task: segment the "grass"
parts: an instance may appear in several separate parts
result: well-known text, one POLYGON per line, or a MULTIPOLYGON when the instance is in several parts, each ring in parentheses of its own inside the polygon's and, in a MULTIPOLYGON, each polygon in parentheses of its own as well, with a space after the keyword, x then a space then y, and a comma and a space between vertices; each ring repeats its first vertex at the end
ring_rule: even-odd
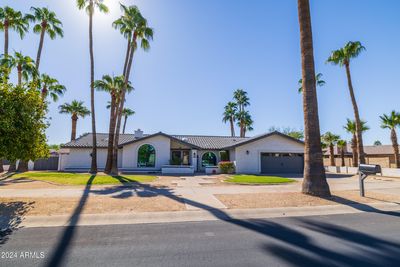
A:
MULTIPOLYGON (((26 172, 24 173, 14 175, 10 178, 23 178, 31 180, 43 181, 48 182, 64 185, 86 185, 92 174, 84 173, 75 173, 53 172, 26 172)), ((94 179, 92 183, 94 185, 119 184, 134 182, 149 182, 153 181, 158 177, 149 175, 129 175, 117 176, 101 175, 97 175, 94 179)))
POLYGON ((295 180, 287 178, 275 176, 268 176, 248 175, 231 175, 226 181, 230 183, 247 184, 277 184, 295 182, 295 180))

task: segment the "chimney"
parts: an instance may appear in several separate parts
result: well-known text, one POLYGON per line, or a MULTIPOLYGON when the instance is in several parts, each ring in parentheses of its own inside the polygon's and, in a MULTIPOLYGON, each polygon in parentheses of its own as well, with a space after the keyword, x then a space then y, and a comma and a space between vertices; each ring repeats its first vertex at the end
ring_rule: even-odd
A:
POLYGON ((143 131, 139 130, 141 129, 136 129, 138 130, 135 130, 134 135, 135 138, 142 138, 143 136, 143 131))

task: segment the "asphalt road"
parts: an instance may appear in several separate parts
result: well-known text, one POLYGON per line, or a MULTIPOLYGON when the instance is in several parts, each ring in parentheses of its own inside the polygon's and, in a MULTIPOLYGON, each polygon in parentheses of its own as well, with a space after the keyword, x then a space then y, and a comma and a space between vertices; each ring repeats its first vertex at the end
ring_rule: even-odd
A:
POLYGON ((8 236, 0 248, 0 266, 165 266, 293 266, 400 266, 400 212, 389 212, 384 214, 370 213, 256 220, 217 221, 161 224, 119 225, 66 227, 40 228, 26 228, 15 231, 8 236), (4 259, 12 256, 17 257, 12 259, 4 259))

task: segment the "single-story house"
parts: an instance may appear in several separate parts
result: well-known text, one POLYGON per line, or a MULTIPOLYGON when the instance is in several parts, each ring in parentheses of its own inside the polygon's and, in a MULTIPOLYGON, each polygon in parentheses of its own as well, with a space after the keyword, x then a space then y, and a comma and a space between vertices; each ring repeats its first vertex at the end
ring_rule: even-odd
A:
MULTIPOLYGON (((198 172, 213 173, 218 172, 218 162, 223 161, 231 161, 235 163, 236 172, 257 174, 262 173, 302 173, 304 168, 304 142, 278 132, 273 132, 247 138, 220 136, 174 135, 165 134, 161 132, 148 135, 137 129, 134 134, 120 134, 118 164, 121 172, 147 172, 178 173, 191 173, 198 172)), ((75 140, 63 145, 60 155, 59 171, 84 171, 89 170, 91 162, 92 134, 88 133, 81 136, 75 140)), ((108 134, 101 133, 97 135, 97 145, 98 149, 97 162, 99 170, 104 169, 107 155, 108 134)))
MULTIPOLYGON (((395 164, 393 146, 391 145, 378 145, 374 146, 364 146, 364 151, 366 159, 366 164, 376 164, 381 165, 382 168, 395 168, 395 164)), ((353 162, 352 157, 352 151, 350 143, 344 148, 345 160, 345 166, 351 167, 353 162)), ((336 166, 341 166, 341 152, 339 148, 335 145, 334 152, 335 158, 335 162, 336 166)), ((329 150, 324 151, 324 166, 330 166, 329 154, 329 150)))

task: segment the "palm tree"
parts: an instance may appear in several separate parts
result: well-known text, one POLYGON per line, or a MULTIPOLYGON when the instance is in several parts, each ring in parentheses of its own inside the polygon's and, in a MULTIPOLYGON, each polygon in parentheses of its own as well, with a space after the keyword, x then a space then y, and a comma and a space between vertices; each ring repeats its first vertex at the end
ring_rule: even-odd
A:
MULTIPOLYGON (((102 91, 109 93, 111 97, 111 101, 109 106, 110 110, 109 136, 108 141, 108 150, 106 164, 105 169, 105 173, 110 173, 112 165, 114 137, 115 133, 116 121, 116 107, 119 102, 122 89, 123 88, 125 79, 124 76, 111 77, 110 75, 104 75, 101 80, 95 81, 94 85, 97 90, 102 91)), ((132 87, 129 83, 130 91, 132 87)))
MULTIPOLYGON (((326 82, 323 80, 322 79, 322 75, 323 77, 322 73, 318 73, 315 78, 316 82, 316 86, 319 87, 320 87, 324 86, 326 82)), ((298 93, 302 93, 303 89, 302 88, 302 79, 299 79, 298 83, 299 87, 298 89, 298 93)))
POLYGON ((345 165, 345 149, 347 145, 347 142, 344 140, 338 140, 337 143, 337 147, 339 148, 341 157, 341 166, 344 167, 345 165))
POLYGON ((117 109, 117 123, 115 135, 113 155, 112 174, 117 175, 118 171, 117 161, 118 155, 118 148, 119 138, 122 116, 122 112, 124 108, 126 89, 130 76, 134 54, 138 46, 138 42, 140 42, 140 46, 144 51, 148 51, 150 48, 150 42, 153 38, 153 29, 148 26, 147 21, 141 14, 139 10, 136 6, 130 6, 128 7, 121 4, 121 7, 124 13, 122 17, 113 22, 113 26, 117 29, 119 29, 121 34, 128 39, 128 46, 127 48, 124 66, 125 85, 121 94, 121 100, 117 109))
MULTIPOLYGON (((358 159, 357 140, 356 129, 356 125, 355 121, 348 119, 347 118, 347 122, 344 128, 348 133, 352 134, 351 146, 352 150, 352 162, 353 167, 358 167, 358 159)), ((361 128, 362 132, 364 132, 370 129, 368 125, 367 127, 366 121, 361 120, 361 128)))
POLYGON ((7 6, 3 8, 0 8, 0 30, 4 31, 5 37, 4 42, 5 40, 4 47, 4 53, 7 57, 8 54, 9 40, 9 30, 11 29, 15 31, 19 34, 20 38, 22 39, 29 28, 29 24, 27 19, 20 11, 16 11, 10 7, 7 6))
POLYGON ((76 138, 76 133, 77 121, 79 117, 85 118, 84 117, 90 114, 90 111, 84 106, 84 102, 82 101, 73 100, 71 103, 66 103, 62 105, 59 106, 59 113, 64 114, 71 114, 72 124, 71 137, 71 141, 75 140, 76 138))
POLYGON ((64 85, 59 84, 58 80, 54 78, 53 78, 46 74, 42 74, 39 80, 39 84, 38 85, 40 89, 41 87, 41 95, 43 100, 45 100, 49 95, 54 102, 58 101, 58 97, 63 95, 65 93, 66 89, 64 85))
POLYGON ((378 140, 376 140, 373 145, 376 146, 380 146, 383 144, 378 140))
POLYGON ((335 162, 334 151, 334 147, 339 140, 340 140, 340 136, 338 135, 336 135, 330 132, 326 132, 323 136, 322 134, 322 142, 326 144, 327 145, 329 149, 330 159, 330 166, 336 166, 335 162))
POLYGON ((362 133, 362 127, 360 118, 359 111, 355 96, 351 78, 350 67, 350 63, 351 59, 356 58, 365 48, 360 42, 356 41, 357 42, 348 42, 344 47, 332 52, 331 56, 328 58, 327 62, 334 64, 334 65, 345 66, 349 90, 354 112, 356 131, 357 142, 358 156, 360 164, 365 164, 365 156, 363 144, 362 133))
POLYGON ((380 116, 381 122, 381 128, 386 129, 390 129, 391 133, 391 138, 394 154, 396 168, 400 168, 399 147, 397 137, 396 129, 400 124, 400 113, 397 112, 393 110, 389 115, 384 114, 383 116, 380 116))
POLYGON ((94 84, 94 62, 93 39, 93 16, 96 7, 100 12, 108 13, 108 8, 104 3, 103 5, 103 0, 77 0, 77 5, 79 9, 85 9, 89 17, 89 41, 90 63, 90 81, 91 103, 92 132, 93 137, 92 141, 93 145, 92 152, 92 157, 90 173, 97 173, 97 144, 96 131, 95 108, 95 99, 94 93, 95 95, 94 84))
POLYGON ((38 74, 35 63, 32 58, 28 56, 24 56, 23 54, 19 52, 15 52, 14 58, 9 56, 7 57, 10 61, 10 66, 13 68, 17 68, 18 76, 18 85, 22 85, 22 79, 26 80, 24 81, 29 81, 29 77, 36 78, 38 74))
POLYGON ((25 17, 29 20, 37 24, 34 25, 33 30, 36 33, 40 33, 40 38, 39 45, 37 53, 36 62, 36 66, 38 70, 39 68, 40 62, 43 45, 46 32, 52 40, 58 36, 63 37, 62 22, 57 18, 56 13, 46 8, 39 8, 31 7, 33 14, 29 14, 25 17))
POLYGON ((124 117, 124 120, 123 129, 122 133, 125 134, 126 125, 128 117, 133 116, 135 113, 136 112, 129 108, 124 108, 123 112, 122 113, 124 117))
POLYGON ((253 131, 253 127, 252 127, 254 122, 251 117, 251 116, 248 112, 248 111, 245 112, 247 113, 244 118, 244 124, 243 122, 244 128, 243 137, 246 137, 246 132, 251 131, 253 131))
POLYGON ((231 136, 234 137, 235 135, 234 123, 235 121, 235 116, 238 108, 236 103, 232 102, 228 102, 224 109, 223 117, 222 121, 225 123, 229 121, 230 125, 231 132, 231 136))
POLYGON ((309 0, 298 0, 298 10, 300 30, 300 43, 301 49, 303 92, 304 131, 305 135, 304 172, 304 177, 301 191, 305 194, 320 196, 330 196, 330 190, 326 178, 323 162, 323 156, 321 147, 317 97, 315 75, 315 71, 313 50, 313 46, 309 0))
POLYGON ((245 118, 246 117, 245 113, 246 115, 245 107, 249 106, 250 104, 249 100, 248 93, 242 89, 237 89, 234 93, 234 98, 237 104, 238 108, 238 112, 237 117, 243 118, 241 119, 243 120, 239 120, 240 133, 240 137, 244 137, 245 133, 244 117, 245 118))

